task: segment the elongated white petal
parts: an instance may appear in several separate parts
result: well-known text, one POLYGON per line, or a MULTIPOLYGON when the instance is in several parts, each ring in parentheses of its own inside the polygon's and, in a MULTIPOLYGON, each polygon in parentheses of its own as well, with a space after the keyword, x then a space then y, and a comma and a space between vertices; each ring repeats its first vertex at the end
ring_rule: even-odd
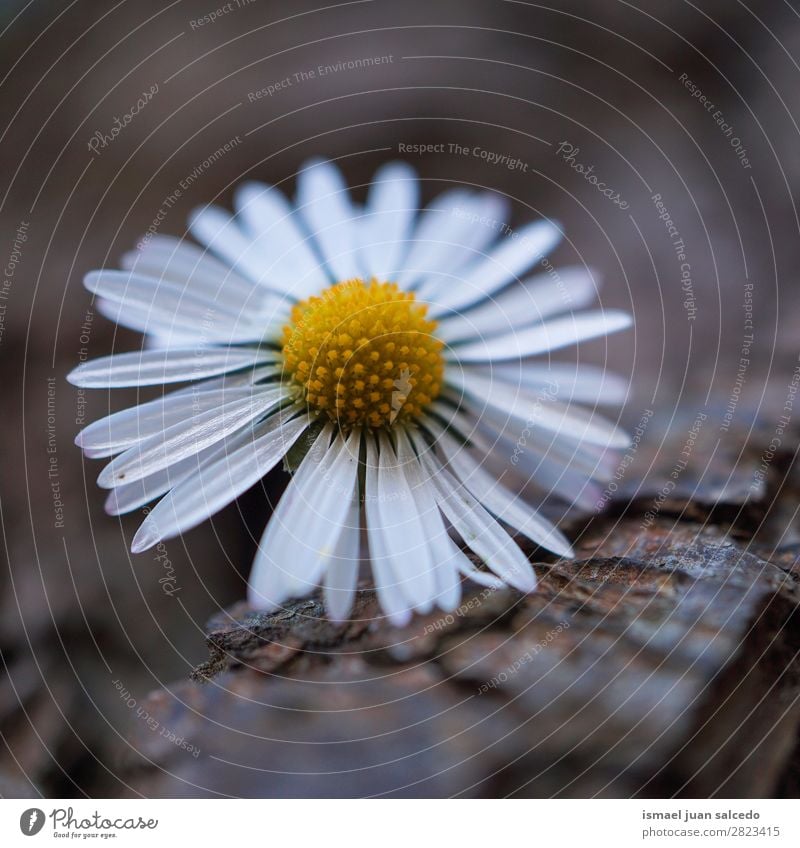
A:
POLYGON ((284 387, 248 390, 246 397, 225 403, 220 407, 193 416, 135 445, 116 458, 103 469, 97 481, 101 487, 110 488, 139 479, 190 456, 219 441, 282 402, 286 396, 284 387))
POLYGON ((138 306, 103 299, 98 311, 113 322, 146 335, 152 339, 163 339, 165 343, 154 347, 183 347, 193 343, 197 346, 204 345, 224 345, 257 344, 265 337, 278 334, 282 319, 279 314, 263 314, 258 324, 240 321, 228 315, 208 310, 199 315, 193 309, 183 312, 179 310, 172 314, 144 306, 138 306))
POLYGON ((324 595, 326 610, 329 618, 334 621, 342 621, 346 619, 351 610, 356 590, 360 564, 360 538, 359 505, 357 492, 354 492, 349 512, 342 527, 340 536, 326 571, 324 585, 324 595))
POLYGON ((502 332, 508 332, 541 322, 560 313, 580 309, 590 304, 596 298, 597 290, 594 275, 582 267, 560 269, 556 277, 546 273, 537 275, 510 286, 492 298, 481 302, 466 310, 443 315, 437 334, 449 344, 502 332))
POLYGON ((83 451, 84 455, 87 459, 95 459, 106 458, 122 452, 125 448, 125 446, 112 445, 102 448, 88 448, 83 451))
POLYGON ((212 257, 207 251, 187 241, 168 236, 155 235, 135 249, 123 255, 121 262, 122 268, 161 280, 171 281, 195 292, 215 298, 223 291, 236 302, 247 302, 255 291, 263 293, 252 281, 235 273, 230 266, 212 257))
POLYGON ((528 225, 500 242, 488 255, 467 268, 464 272, 459 274, 460 284, 438 289, 432 297, 431 316, 436 317, 455 311, 463 310, 493 294, 524 273, 558 244, 561 234, 557 227, 548 221, 540 221, 528 225))
MULTIPOLYGON (((116 324, 138 332, 146 336, 144 343, 147 349, 183 348, 192 345, 196 340, 196 330, 192 333, 185 329, 178 330, 168 322, 161 323, 155 320, 149 311, 144 309, 121 309, 118 303, 97 298, 94 305, 97 312, 116 324)), ((206 344, 230 344, 230 332, 223 332, 218 339, 212 332, 206 339, 206 344)))
POLYGON ((269 254, 271 261, 268 271, 269 278, 280 284, 282 289, 296 298, 304 298, 317 292, 329 283, 329 278, 311 246, 309 237, 304 233, 297 213, 282 193, 275 188, 258 183, 246 183, 236 191, 235 205, 245 227, 263 250, 269 254))
POLYGON ((212 461, 226 452, 234 451, 250 437, 248 432, 242 431, 196 454, 134 482, 116 487, 110 491, 105 504, 106 512, 111 515, 118 515, 130 512, 161 496, 195 473, 207 463, 212 461))
POLYGON ((439 278, 439 272, 451 274, 480 257, 484 250, 505 229, 508 212, 508 203, 501 195, 473 192, 460 188, 447 191, 435 198, 421 214, 412 236, 412 242, 404 263, 404 269, 396 278, 403 287, 418 287, 422 300, 432 297, 440 285, 446 285, 446 278, 439 278))
POLYGON ((173 486, 178 484, 197 469, 202 461, 202 452, 196 456, 188 458, 178 463, 132 483, 116 487, 110 491, 105 503, 105 511, 110 515, 121 515, 132 511, 154 500, 169 491, 173 486))
POLYGON ((289 597, 305 594, 317 584, 333 556, 357 486, 359 432, 353 431, 347 441, 338 432, 328 447, 332 428, 327 424, 302 462, 282 497, 268 525, 259 547, 250 581, 249 596, 251 604, 267 609, 289 597))
POLYGON ((499 414, 515 421, 520 430, 525 429, 543 428, 571 438, 576 441, 583 441, 607 448, 627 448, 631 442, 628 433, 601 416, 576 404, 566 405, 558 401, 547 391, 535 394, 523 389, 517 389, 506 383, 472 373, 462 375, 453 370, 450 379, 457 383, 460 390, 473 399, 473 403, 480 408, 485 405, 487 416, 497 419, 499 414))
POLYGON ((242 229, 238 221, 225 210, 217 207, 209 206, 195 210, 189 218, 189 230, 195 238, 223 260, 230 265, 232 269, 258 285, 263 285, 276 291, 282 291, 281 282, 271 279, 268 272, 271 264, 270 257, 252 237, 242 229))
POLYGON ((442 404, 434 403, 431 410, 473 443, 477 456, 495 478, 509 481, 509 487, 517 493, 532 484, 539 490, 539 494, 553 494, 582 507, 591 508, 597 500, 593 479, 605 482, 611 478, 618 461, 615 453, 594 445, 563 437, 560 433, 530 428, 515 420, 487 418, 480 408, 473 408, 470 402, 465 402, 460 410, 454 413, 442 404))
POLYGON ((425 612, 432 608, 435 596, 434 563, 415 500, 401 465, 385 433, 379 433, 379 446, 376 503, 375 511, 379 525, 374 529, 382 535, 385 555, 390 561, 393 574, 402 576, 399 587, 413 608, 425 612))
MULTIPOLYGON (((539 429, 527 429, 518 422, 501 421, 484 417, 478 420, 480 409, 473 409, 469 403, 464 403, 457 416, 472 420, 472 428, 459 424, 454 431, 468 432, 470 442, 475 446, 470 450, 476 460, 480 461, 494 478, 502 480, 513 492, 521 494, 526 502, 534 504, 551 495, 582 508, 591 509, 598 500, 598 487, 593 481, 607 482, 613 475, 618 463, 617 453, 597 446, 564 438, 560 434, 539 429)), ((439 413, 440 420, 449 421, 446 408, 443 414, 439 413)), ((434 404, 431 408, 432 412, 441 408, 434 404)))
POLYGON ((628 391, 628 380, 605 369, 583 364, 522 362, 516 363, 499 363, 467 365, 462 367, 463 378, 467 383, 475 377, 501 382, 514 388, 536 393, 546 391, 565 402, 617 405, 625 401, 628 391))
POLYGON ((487 509, 515 530, 539 545, 561 556, 572 557, 573 553, 570 544, 561 532, 529 506, 525 505, 519 497, 510 491, 478 464, 462 446, 435 421, 429 421, 425 423, 436 438, 437 448, 441 451, 454 474, 469 491, 478 498, 487 509))
POLYGON ((397 452, 398 460, 415 504, 426 542, 430 549, 434 572, 436 602, 439 607, 447 611, 454 609, 458 605, 461 595, 459 569, 466 555, 456 547, 450 538, 437 505, 431 484, 427 481, 407 434, 401 428, 397 434, 398 447, 397 452))
POLYGON ((298 180, 297 205, 301 216, 316 242, 331 277, 339 281, 360 277, 362 273, 359 263, 357 234, 354 209, 350 201, 348 189, 338 168, 330 162, 314 160, 299 173, 298 180))
POLYGON ((130 352, 103 357, 83 363, 73 370, 66 378, 74 385, 86 388, 104 388, 155 385, 196 380, 236 371, 258 364, 278 361, 275 351, 253 347, 235 348, 194 347, 130 352))
POLYGON ((485 586, 494 589, 499 589, 506 585, 502 580, 489 572, 480 570, 465 556, 459 567, 460 572, 466 577, 479 585, 485 586))
POLYGON ((383 519, 379 509, 379 455, 373 437, 366 436, 366 465, 364 502, 366 525, 370 556, 370 564, 380 605, 390 621, 397 626, 404 626, 410 621, 412 610, 401 585, 401 575, 394 573, 392 552, 387 545, 388 540, 383 528, 383 519))
POLYGON ((309 425, 306 415, 288 421, 286 415, 277 414, 255 427, 244 445, 205 464, 169 492, 148 515, 133 540, 132 551, 138 553, 164 539, 171 538, 198 525, 233 501, 270 471, 284 456, 309 425))
POLYGON ((255 322, 260 320, 263 305, 268 299, 267 293, 253 286, 249 297, 245 299, 234 298, 230 293, 221 290, 214 294, 194 291, 191 286, 127 271, 100 270, 88 273, 84 278, 84 285, 90 291, 108 300, 116 301, 122 305, 149 310, 166 320, 191 319, 203 321, 209 316, 229 319, 230 324, 240 323, 245 319, 255 322))
POLYGON ((503 360, 515 359, 548 352, 583 341, 607 335, 630 327, 633 321, 628 314, 617 310, 606 310, 581 313, 553 320, 485 340, 476 341, 448 351, 447 356, 464 362, 503 360))
POLYGON ((458 481, 454 476, 437 462, 429 452, 423 452, 424 443, 419 436, 415 436, 415 443, 421 452, 421 459, 435 488, 437 501, 442 511, 470 549, 478 555, 494 573, 508 584, 524 592, 534 591, 536 585, 536 578, 532 567, 518 546, 504 529, 458 481))
POLYGON ((183 388, 174 391, 169 394, 175 396, 195 395, 201 392, 215 391, 226 388, 236 388, 250 386, 269 377, 274 377, 282 374, 282 366, 277 364, 267 364, 244 370, 227 374, 193 383, 183 388))
POLYGON ((252 397, 252 388, 242 387, 238 388, 224 388, 213 391, 179 392, 168 394, 158 399, 120 411, 97 421, 82 430, 75 439, 75 443, 84 449, 92 450, 127 447, 165 430, 177 423, 190 419, 197 414, 217 409, 226 402, 252 397))
POLYGON ((359 222, 360 236, 361 265, 368 276, 373 276, 379 279, 393 279, 401 266, 402 257, 408 251, 408 242, 418 203, 418 183, 414 169, 402 162, 394 162, 381 167, 375 176, 368 195, 365 217, 359 222))

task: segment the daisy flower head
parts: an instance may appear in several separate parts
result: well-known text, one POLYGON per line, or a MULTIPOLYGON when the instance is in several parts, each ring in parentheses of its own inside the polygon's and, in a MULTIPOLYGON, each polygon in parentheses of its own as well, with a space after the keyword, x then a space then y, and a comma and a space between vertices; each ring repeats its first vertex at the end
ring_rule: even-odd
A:
POLYGON ((90 424, 75 439, 88 457, 110 457, 97 482, 110 490, 105 509, 116 516, 155 501, 131 543, 137 553, 194 527, 237 498, 281 462, 293 474, 261 537, 249 584, 249 602, 268 611, 321 585, 330 617, 344 620, 351 608, 361 565, 369 564, 382 610, 396 625, 406 623, 414 611, 451 610, 459 604, 462 575, 482 584, 532 591, 537 583, 532 567, 514 537, 524 537, 558 555, 571 556, 570 544, 539 508, 548 498, 590 507, 613 472, 615 450, 628 445, 628 435, 594 411, 598 404, 619 404, 626 394, 625 381, 600 369, 550 361, 550 352, 626 328, 631 317, 614 310, 585 310, 596 295, 593 275, 582 266, 555 271, 545 258, 561 239, 556 225, 543 220, 509 231, 505 198, 465 188, 449 189, 419 212, 419 182, 410 166, 391 162, 376 173, 363 207, 353 202, 335 164, 315 160, 300 171, 294 204, 274 187, 248 182, 235 193, 235 214, 209 206, 191 216, 191 241, 153 234, 122 259, 122 270, 94 270, 84 280, 101 314, 146 336, 144 349, 84 362, 69 375, 73 385, 95 388, 187 384, 90 424))

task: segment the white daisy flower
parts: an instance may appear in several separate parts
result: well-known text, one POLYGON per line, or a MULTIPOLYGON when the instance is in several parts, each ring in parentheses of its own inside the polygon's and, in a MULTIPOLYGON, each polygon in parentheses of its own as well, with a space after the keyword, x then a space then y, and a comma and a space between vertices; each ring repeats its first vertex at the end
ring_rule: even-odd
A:
POLYGON ((628 435, 594 412, 596 405, 623 401, 626 382, 597 368, 552 362, 540 355, 629 327, 631 318, 618 310, 581 311, 596 295, 592 274, 580 267, 555 271, 544 257, 559 243, 559 229, 542 220, 508 233, 506 201, 496 195, 459 188, 446 191, 418 214, 418 181, 411 167, 395 162, 378 170, 363 208, 351 202, 340 172, 331 162, 313 162, 300 172, 294 205, 273 187, 249 182, 236 192, 234 217, 220 208, 204 208, 191 217, 190 232, 201 246, 155 234, 123 258, 123 270, 95 270, 84 280, 104 316, 146 334, 148 348, 85 362, 68 377, 76 386, 96 388, 191 384, 91 424, 75 440, 88 457, 112 457, 97 479, 108 490, 107 512, 122 515, 159 498, 132 541, 134 553, 195 527, 250 488, 282 460, 294 473, 261 538, 249 584, 249 603, 270 610, 321 585, 330 617, 344 620, 351 608, 361 563, 369 562, 381 607, 394 624, 404 624, 415 611, 452 610, 459 604, 461 575, 490 586, 506 584, 528 592, 537 586, 533 569, 511 534, 518 534, 559 555, 571 556, 569 541, 536 509, 550 495, 578 506, 593 505, 613 470, 614 450, 628 446, 628 435), (477 568, 463 549, 469 548, 486 567, 477 568))

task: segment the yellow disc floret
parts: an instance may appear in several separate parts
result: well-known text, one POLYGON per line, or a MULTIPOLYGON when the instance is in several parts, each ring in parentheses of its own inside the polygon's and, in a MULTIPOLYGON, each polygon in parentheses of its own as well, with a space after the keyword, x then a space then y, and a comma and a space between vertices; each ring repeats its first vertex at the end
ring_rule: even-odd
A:
POLYGON ((287 377, 295 384, 299 396, 312 407, 324 412, 341 427, 365 426, 379 428, 414 419, 439 394, 444 366, 442 354, 443 343, 433 335, 437 323, 426 317, 427 306, 416 301, 413 293, 403 291, 394 283, 355 279, 337 284, 297 304, 293 309, 290 322, 284 327, 282 341, 283 362, 287 377))

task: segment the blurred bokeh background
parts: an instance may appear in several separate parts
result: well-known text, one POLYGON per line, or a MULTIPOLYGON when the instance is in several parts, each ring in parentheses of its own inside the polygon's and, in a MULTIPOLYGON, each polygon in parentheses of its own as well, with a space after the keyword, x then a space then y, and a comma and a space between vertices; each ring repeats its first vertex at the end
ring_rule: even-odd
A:
MULTIPOLYGON (((269 513, 268 490, 259 487, 204 526, 166 545, 167 557, 131 556, 127 546, 141 516, 108 518, 94 480, 101 466, 82 458, 72 442, 80 424, 135 400, 135 392, 78 394, 63 378, 82 356, 137 348, 141 339, 94 315, 81 281, 87 270, 116 263, 157 217, 160 232, 183 236, 188 211, 211 201, 229 205, 234 185, 245 179, 261 179, 293 191, 298 166, 314 154, 337 159, 359 199, 374 169, 391 158, 411 158, 423 180, 425 201, 454 182, 501 191, 513 200, 512 227, 542 215, 562 223, 567 236, 552 262, 588 264, 601 272, 603 305, 633 311, 637 331, 583 348, 580 355, 632 376, 632 390, 623 421, 633 427, 648 408, 657 413, 650 438, 668 427, 673 415, 706 412, 717 428, 730 408, 737 424, 778 421, 798 356, 800 238, 795 198, 800 188, 800 16, 793 2, 558 0, 543 4, 502 0, 357 0, 341 3, 234 0, 6 2, 0 6, 0 268, 0 354, 4 379, 0 488, 4 566, 0 580, 0 731, 0 796, 123 793, 118 764, 132 719, 116 680, 136 699, 185 677, 206 656, 202 627, 210 615, 240 599, 256 541, 269 513), (579 162, 619 196, 614 203, 574 166, 579 162), (475 148, 520 160, 513 170, 474 154, 475 148), (443 145, 443 151, 403 157, 401 145, 443 145)), ((280 490, 280 471, 266 485, 280 490)))

